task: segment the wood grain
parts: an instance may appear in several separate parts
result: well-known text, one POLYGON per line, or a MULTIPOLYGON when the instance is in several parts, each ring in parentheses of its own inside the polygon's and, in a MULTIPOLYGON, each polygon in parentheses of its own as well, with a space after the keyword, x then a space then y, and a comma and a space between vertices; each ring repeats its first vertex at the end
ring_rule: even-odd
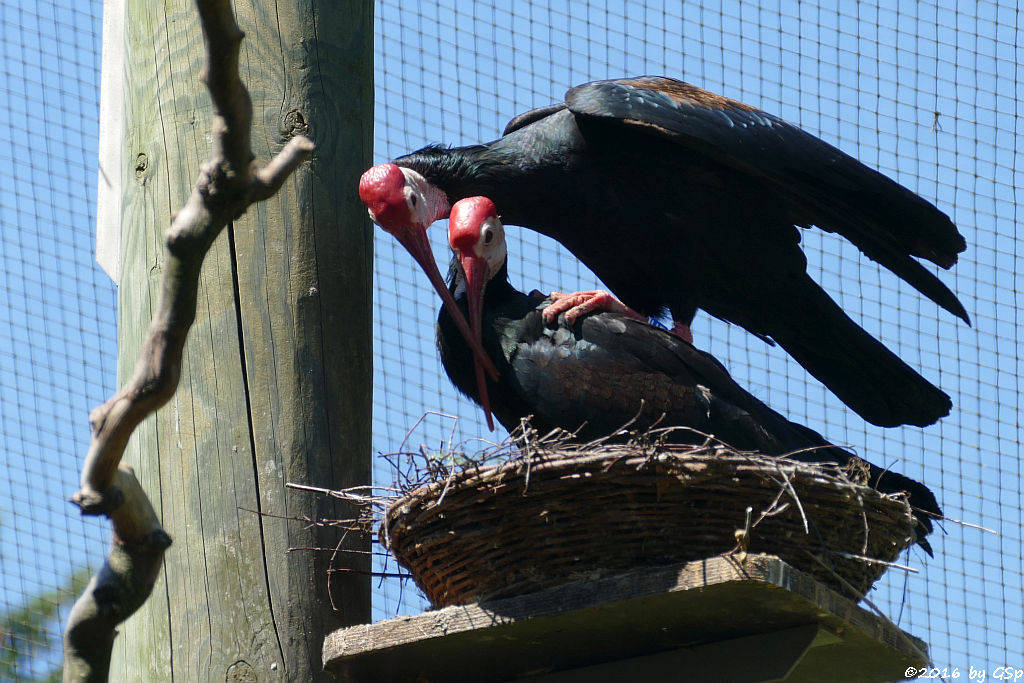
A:
MULTIPOLYGON (((295 131, 309 134, 318 148, 313 163, 300 168, 275 198, 255 206, 217 239, 206 260, 200 282, 196 323, 189 334, 178 393, 154 418, 140 425, 126 455, 174 539, 152 599, 126 624, 116 643, 111 680, 325 680, 319 664, 322 638, 327 631, 369 618, 369 577, 352 574, 334 590, 334 613, 327 592, 326 553, 288 552, 289 547, 335 546, 337 539, 303 523, 257 515, 344 517, 344 512, 309 495, 284 489, 285 480, 340 488, 367 482, 370 464, 370 227, 353 188, 360 171, 370 165, 372 95, 370 2, 346 2, 312 8, 308 3, 257 3, 235 3, 237 20, 244 32, 242 74, 254 101, 253 150, 259 160, 269 159, 295 131)), ((119 380, 130 374, 141 336, 151 317, 162 267, 163 236, 173 209, 181 207, 209 150, 210 101, 199 79, 203 44, 193 3, 129 1, 127 11, 121 274, 119 302, 119 380)))
MULTIPOLYGON (((803 626, 817 625, 818 634, 800 660, 805 668, 795 680, 880 681, 895 679, 910 664, 922 666, 927 657, 925 645, 887 621, 864 610, 773 556, 750 554, 743 561, 736 557, 720 557, 664 567, 640 569, 612 577, 576 583, 513 598, 463 605, 349 628, 330 634, 324 645, 324 663, 345 681, 401 680, 431 681, 518 680, 563 671, 587 672, 587 676, 565 676, 564 680, 622 680, 610 674, 623 662, 636 662, 651 657, 649 672, 693 658, 667 657, 659 664, 657 654, 687 650, 707 658, 709 646, 747 639, 746 649, 732 647, 732 659, 753 653, 754 643, 803 626)), ((721 669, 700 677, 687 663, 685 680, 762 680, 757 678, 727 678, 721 669)), ((678 668, 660 671, 664 680, 681 680, 678 668)), ((551 675, 552 682, 563 678, 551 675)))

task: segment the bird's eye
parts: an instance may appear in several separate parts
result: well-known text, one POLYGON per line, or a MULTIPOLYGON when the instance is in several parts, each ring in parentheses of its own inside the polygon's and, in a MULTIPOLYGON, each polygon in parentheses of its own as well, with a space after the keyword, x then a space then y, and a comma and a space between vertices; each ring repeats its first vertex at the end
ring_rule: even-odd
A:
POLYGON ((410 201, 412 206, 415 207, 417 204, 418 199, 417 195, 414 193, 410 195, 410 201))
POLYGON ((484 244, 489 245, 493 241, 494 235, 493 231, 489 230, 484 230, 484 244))

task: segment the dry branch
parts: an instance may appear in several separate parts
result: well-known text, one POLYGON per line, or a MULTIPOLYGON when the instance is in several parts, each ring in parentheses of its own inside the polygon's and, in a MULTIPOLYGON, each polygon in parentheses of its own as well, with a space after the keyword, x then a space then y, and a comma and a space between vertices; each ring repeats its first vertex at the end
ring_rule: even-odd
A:
POLYGON ((202 165, 193 191, 166 231, 166 257, 157 309, 145 336, 133 374, 125 385, 90 415, 92 438, 81 476, 81 488, 71 499, 86 514, 104 514, 111 518, 113 539, 109 557, 73 608, 65 633, 65 681, 107 681, 114 627, 142 605, 150 593, 162 563, 163 551, 171 544, 148 499, 129 468, 120 465, 127 443, 136 426, 170 399, 178 386, 184 344, 195 317, 199 274, 207 251, 225 226, 244 213, 252 203, 271 197, 314 148, 310 140, 299 135, 291 139, 274 159, 261 169, 256 166, 251 148, 252 104, 238 71, 239 48, 244 35, 235 22, 229 0, 197 0, 206 53, 202 79, 210 92, 213 108, 211 157, 202 165))

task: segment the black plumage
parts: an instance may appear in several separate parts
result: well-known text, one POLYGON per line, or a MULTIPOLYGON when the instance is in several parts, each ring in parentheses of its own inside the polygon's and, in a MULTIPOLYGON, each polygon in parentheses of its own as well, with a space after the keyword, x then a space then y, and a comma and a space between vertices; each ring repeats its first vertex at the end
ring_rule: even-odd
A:
MULTIPOLYGON (((668 309, 676 320, 688 324, 698 308, 776 342, 867 421, 883 426, 931 424, 951 410, 951 399, 852 321, 807 273, 798 228, 814 226, 840 234, 947 310, 968 322, 967 314, 955 295, 916 259, 926 259, 944 268, 952 267, 966 243, 949 218, 927 201, 823 141, 768 113, 670 78, 642 77, 589 83, 569 90, 566 101, 513 118, 501 138, 486 144, 454 148, 432 146, 395 160, 397 166, 417 172, 425 181, 411 196, 396 194, 414 213, 425 205, 444 207, 425 224, 446 215, 447 205, 466 196, 486 195, 496 203, 505 223, 529 227, 557 239, 586 264, 628 307, 655 316, 668 309)), ((375 214, 383 226, 388 222, 380 209, 375 214)))
MULTIPOLYGON (((629 422, 631 429, 644 430, 653 425, 689 427, 737 448, 814 462, 836 462, 842 465, 862 462, 847 450, 834 446, 815 431, 786 419, 738 385, 719 361, 675 335, 624 314, 607 312, 587 315, 567 326, 563 314, 554 326, 546 326, 541 313, 551 300, 537 293, 527 295, 514 288, 509 281, 500 223, 495 223, 498 233, 485 248, 480 237, 476 257, 499 248, 498 258, 492 258, 474 328, 479 330, 483 347, 499 371, 498 381, 478 375, 468 343, 456 327, 447 306, 440 309, 437 326, 437 341, 442 364, 456 388, 478 403, 484 403, 479 382, 485 381, 489 408, 507 430, 514 430, 527 415, 540 434, 557 427, 576 434, 576 441, 585 442, 612 434, 629 422)), ((910 478, 866 463, 869 484, 886 494, 906 490, 919 522, 918 541, 930 554, 931 549, 924 536, 932 530, 931 516, 942 516, 931 490, 910 478)), ((468 283, 458 260, 453 261, 449 276, 450 288, 463 315, 474 321, 468 294, 478 283, 468 283)), ((671 440, 692 441, 704 438, 689 430, 670 431, 671 440)))

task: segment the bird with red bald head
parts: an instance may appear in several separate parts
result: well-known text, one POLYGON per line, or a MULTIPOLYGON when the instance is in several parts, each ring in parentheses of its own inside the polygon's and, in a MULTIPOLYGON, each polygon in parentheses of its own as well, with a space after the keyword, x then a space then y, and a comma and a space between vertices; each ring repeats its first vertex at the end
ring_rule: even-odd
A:
POLYGON ((588 83, 569 90, 564 101, 514 117, 501 137, 488 143, 457 147, 430 146, 368 171, 359 190, 376 222, 404 242, 448 214, 452 202, 479 194, 493 199, 506 223, 534 229, 564 244, 627 306, 649 317, 669 312, 677 323, 688 325, 698 309, 743 327, 762 339, 777 343, 864 419, 880 426, 929 425, 950 412, 951 399, 854 322, 808 274, 799 231, 814 226, 839 234, 948 311, 969 323, 967 313, 953 292, 916 259, 924 259, 949 269, 967 244, 949 218, 929 202, 825 142, 766 112, 671 78, 648 76, 588 83))

